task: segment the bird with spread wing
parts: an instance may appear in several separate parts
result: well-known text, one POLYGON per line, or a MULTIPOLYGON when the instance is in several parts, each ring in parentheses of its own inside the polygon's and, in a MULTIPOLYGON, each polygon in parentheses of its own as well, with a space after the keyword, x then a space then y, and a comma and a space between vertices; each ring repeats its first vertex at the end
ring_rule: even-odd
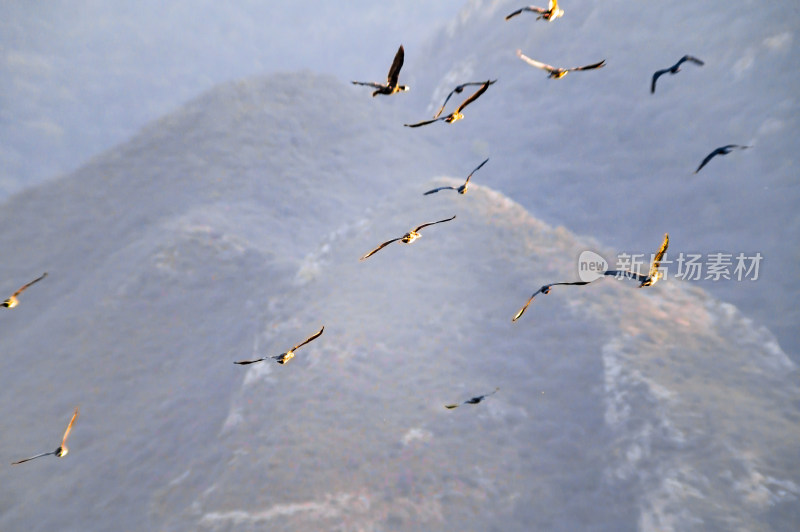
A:
MULTIPOLYGON (((433 118, 438 118, 441 114, 446 106, 450 98, 455 94, 461 94, 467 86, 479 86, 484 84, 486 82, 467 82, 461 84, 457 86, 449 93, 444 102, 438 111, 433 118)), ((490 80, 489 85, 494 83, 498 80, 490 80)))
POLYGON ((605 60, 593 64, 565 69, 566 68, 555 67, 535 60, 525 55, 518 49, 516 53, 519 58, 534 67, 545 70, 549 73, 549 78, 560 79, 572 71, 590 70, 600 68, 605 66, 605 60))
POLYGON ((654 73, 652 77, 651 86, 651 93, 655 93, 656 83, 660 76, 664 74, 669 73, 673 75, 680 71, 680 67, 682 63, 689 61, 701 66, 705 64, 703 61, 696 58, 690 55, 684 55, 677 63, 672 66, 668 68, 659 70, 654 73))
POLYGON ((314 340, 323 334, 324 325, 320 330, 299 344, 294 346, 286 352, 279 355, 264 357, 252 360, 235 361, 234 364, 242 365, 246 365, 255 363, 270 359, 275 359, 278 364, 285 364, 294 358, 296 350, 314 340))
POLYGON ((32 285, 40 281, 48 275, 46 271, 44 274, 30 282, 24 285, 15 292, 7 299, 3 302, 0 306, 8 308, 12 308, 16 307, 19 303, 18 296, 24 291, 32 285))
POLYGON ((417 239, 421 237, 420 230, 428 226, 450 221, 456 218, 455 215, 450 218, 422 224, 418 226, 401 237, 392 239, 381 244, 377 247, 364 255, 359 260, 363 261, 393 242, 400 241, 407 244, 413 243, 417 239))
POLYGON ((467 192, 469 184, 470 179, 474 173, 482 167, 489 159, 488 157, 474 169, 468 176, 464 184, 457 187, 452 186, 448 186, 440 187, 427 191, 422 195, 429 195, 437 192, 443 190, 454 190, 463 195, 467 192))
POLYGON ((411 87, 404 85, 398 85, 399 74, 404 62, 404 47, 401 45, 397 51, 392 64, 389 70, 386 83, 352 81, 352 84, 372 87, 376 89, 372 94, 374 98, 377 94, 390 95, 400 92, 408 91, 411 87))
POLYGON ((33 460, 40 457, 51 455, 61 458, 67 455, 69 451, 66 443, 74 424, 79 415, 79 408, 76 406, 72 417, 63 435, 61 445, 54 451, 40 454, 14 462, 10 465, 16 465, 33 460))
POLYGON ((726 155, 732 152, 733 150, 738 149, 744 150, 750 148, 750 146, 748 146, 731 144, 717 148, 707 155, 703 160, 694 173, 698 173, 711 159, 718 155, 726 155))
POLYGON ((538 14, 536 20, 542 19, 548 21, 552 21, 564 15, 564 10, 559 8, 557 0, 549 0, 548 8, 544 8, 536 6, 529 6, 523 7, 514 11, 505 17, 506 21, 526 11, 538 14))
POLYGON ((404 124, 404 126, 414 128, 430 124, 442 120, 448 123, 452 123, 464 118, 462 113, 463 109, 482 95, 495 80, 489 80, 483 82, 480 88, 457 107, 455 111, 446 116, 432 119, 412 124, 404 124))
POLYGON ((478 404, 488 397, 494 394, 499 391, 499 387, 494 390, 494 391, 487 394, 476 396, 469 399, 461 403, 457 403, 449 404, 445 405, 445 408, 449 409, 453 409, 458 407, 464 404, 478 404))

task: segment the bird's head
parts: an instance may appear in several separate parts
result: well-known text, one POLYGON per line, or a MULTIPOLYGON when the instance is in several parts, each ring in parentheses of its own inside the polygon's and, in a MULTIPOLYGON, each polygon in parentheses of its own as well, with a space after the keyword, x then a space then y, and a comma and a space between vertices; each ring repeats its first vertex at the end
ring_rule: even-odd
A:
POLYGON ((417 239, 421 237, 420 233, 416 231, 411 231, 407 233, 406 233, 402 239, 402 242, 407 243, 411 243, 415 241, 417 239))
POLYGON ((3 307, 9 308, 13 308, 17 306, 18 302, 17 298, 12 296, 4 301, 2 304, 3 307))
POLYGON ((397 88, 398 92, 399 91, 405 92, 410 90, 410 86, 406 85, 398 85, 397 88))
POLYGON ((65 446, 61 446, 56 450, 55 455, 60 458, 61 458, 67 455, 69 451, 67 447, 65 446))

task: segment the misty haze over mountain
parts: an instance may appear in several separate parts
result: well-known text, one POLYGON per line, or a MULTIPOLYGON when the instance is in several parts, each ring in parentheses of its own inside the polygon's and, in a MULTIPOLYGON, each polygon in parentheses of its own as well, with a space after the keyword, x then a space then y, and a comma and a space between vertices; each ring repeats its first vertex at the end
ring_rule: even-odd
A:
POLYGON ((724 10, 684 2, 680 7, 575 1, 563 6, 566 16, 548 25, 530 16, 503 21, 513 2, 474 2, 429 14, 423 3, 275 11, 242 2, 231 8, 179 4, 155 18, 151 5, 129 13, 87 2, 84 10, 38 13, 13 5, 13 19, 48 28, 25 38, 31 49, 4 47, 3 134, 3 160, 15 161, 4 188, 11 193, 3 208, 4 285, 9 292, 45 270, 50 275, 1 316, 0 399, 5 411, 0 472, 0 530, 645 530, 795 530, 800 522, 800 391, 797 386, 797 187, 795 174, 797 8, 733 2, 724 10), (761 252, 765 257, 758 282, 687 282, 671 278, 639 291, 634 283, 610 279, 540 295, 516 324, 510 317, 542 283, 575 279, 581 251, 653 253, 666 231, 671 234, 670 252, 761 252), (97 34, 140 40, 142 46, 109 43, 98 56, 126 72, 105 77, 83 52, 86 86, 70 86, 46 34, 56 29, 79 50, 97 34), (453 85, 487 78, 500 79, 455 123, 410 130, 401 124, 430 117, 453 85), (399 43, 407 48, 401 80, 412 92, 378 99, 349 79, 382 80, 399 43), (571 66, 607 59, 606 68, 553 80, 515 57, 515 49, 552 64, 571 66), (54 448, 72 409, 82 407, 67 456, 10 467, 8 462, 54 448), (284 366, 269 362, 240 367, 232 361, 280 353, 325 325, 325 333, 284 366), (453 216, 456 220, 426 229, 414 245, 392 244, 362 263, 358 256, 421 223, 453 216), (661 79, 655 96, 649 93, 650 75, 689 52, 707 63, 661 79), (156 69, 173 20, 183 68, 156 69), (730 142, 753 144, 752 149, 715 159, 696 176, 692 172, 711 148, 730 142), (488 156, 466 194, 421 195, 434 186, 462 184, 467 173, 488 156), (141 109, 97 105, 99 94, 133 96, 141 91, 141 109), (150 49, 158 61, 111 59, 116 48, 132 56, 150 49), (443 406, 500 388, 479 405, 443 406), (210 48, 219 50, 215 67, 198 74, 210 48), (81 163, 81 168, 46 182, 37 181, 81 163), (51 142, 53 160, 37 157, 51 142), (196 35, 213 22, 224 30, 196 35), (276 34, 257 29, 267 19, 276 34))

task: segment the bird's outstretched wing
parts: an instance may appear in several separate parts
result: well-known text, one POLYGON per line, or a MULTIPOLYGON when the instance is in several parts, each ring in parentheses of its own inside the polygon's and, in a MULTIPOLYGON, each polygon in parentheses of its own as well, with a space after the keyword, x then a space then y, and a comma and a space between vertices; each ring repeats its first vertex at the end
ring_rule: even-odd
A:
POLYGON ((665 233, 663 241, 659 249, 654 257, 653 262, 650 269, 648 277, 653 278, 656 274, 665 254, 669 244, 669 237, 668 233, 665 233))
POLYGON ((12 296, 12 297, 16 297, 18 296, 29 287, 45 278, 48 274, 46 271, 43 275, 24 285, 15 292, 12 296))
POLYGON ((460 113, 463 109, 482 95, 488 88, 493 82, 488 80, 483 83, 481 87, 457 107, 455 114, 460 113))
POLYGON ((294 351, 301 347, 305 345, 322 335, 324 330, 324 325, 320 330, 311 336, 301 343, 295 346, 290 351, 294 351))
POLYGON ((634 279, 640 282, 643 282, 648 279, 648 276, 643 275, 632 272, 625 270, 608 270, 602 275, 609 276, 613 276, 616 278, 626 277, 632 279, 634 279))
POLYGON ((383 243, 360 258, 359 260, 363 261, 377 252, 386 246, 394 242, 402 239, 404 237, 399 237, 394 239, 387 241, 383 243))
POLYGON ((416 232, 420 231, 422 228, 433 225, 441 223, 450 221, 456 218, 456 216, 455 215, 450 218, 428 223, 423 224, 415 228, 413 231, 416 232))
MULTIPOLYGON (((457 86, 449 93, 444 102, 434 117, 434 118, 438 118, 441 114, 446 106, 449 100, 454 94, 463 92, 464 88, 468 86, 483 85, 484 82, 466 82, 468 83, 463 83, 457 86)), ((493 80, 489 83, 492 84, 498 80, 493 80)))
POLYGON ((352 81, 351 83, 355 85, 369 86, 370 87, 378 89, 384 89, 385 85, 374 82, 370 82, 352 81))
POLYGON ((73 415, 66 429, 62 438, 61 446, 62 448, 66 447, 66 443, 71 431, 74 424, 79 415, 79 407, 76 407, 74 411, 73 415))
POLYGON ((399 74, 404 62, 404 48, 401 44, 397 51, 392 64, 389 70, 387 78, 387 84, 393 88, 397 86, 399 77, 399 74))
POLYGON ((263 358, 262 358, 250 360, 236 361, 232 363, 236 364, 241 365, 246 365, 256 363, 266 360, 270 357, 265 357, 263 358))
POLYGON ((695 174, 699 172, 709 161, 717 155, 723 152, 723 148, 717 148, 706 156, 695 171, 695 174))
POLYGON ((38 454, 34 456, 30 457, 14 462, 11 463, 11 465, 16 465, 29 461, 33 460, 40 457, 51 455, 55 455, 57 451, 52 451, 54 452, 50 452, 38 454))
POLYGON ((439 117, 441 118, 436 118, 412 124, 404 124, 405 127, 409 127, 414 128, 430 124, 436 122, 440 120, 443 120, 447 117, 439 117))
POLYGON ((489 158, 487 158, 476 167, 468 176, 465 182, 465 185, 469 183, 470 179, 474 173, 478 171, 482 166, 488 162, 489 158))
POLYGON ((422 195, 429 195, 437 192, 443 190, 451 189, 452 190, 457 190, 457 187, 449 186, 444 186, 446 187, 441 187, 427 191, 422 195))
POLYGON ((588 70, 600 68, 605 66, 605 60, 600 61, 600 62, 588 65, 577 67, 571 68, 568 70, 572 71, 575 71, 588 70))
POLYGON ((557 71, 558 69, 552 66, 535 60, 529 57, 524 54, 518 49, 515 54, 521 59, 530 65, 534 67, 539 68, 551 72, 557 71))
POLYGON ((682 64, 684 62, 689 61, 701 66, 705 65, 704 61, 701 60, 693 56, 689 55, 685 55, 679 60, 678 65, 682 64))
POLYGON ((656 83, 659 77, 664 74, 670 71, 670 69, 663 69, 655 72, 652 77, 651 86, 651 93, 655 92, 656 83))
POLYGON ((535 6, 527 6, 516 10, 505 17, 505 20, 508 20, 520 14, 525 11, 529 11, 534 12, 540 14, 544 14, 550 11, 547 9, 535 6))

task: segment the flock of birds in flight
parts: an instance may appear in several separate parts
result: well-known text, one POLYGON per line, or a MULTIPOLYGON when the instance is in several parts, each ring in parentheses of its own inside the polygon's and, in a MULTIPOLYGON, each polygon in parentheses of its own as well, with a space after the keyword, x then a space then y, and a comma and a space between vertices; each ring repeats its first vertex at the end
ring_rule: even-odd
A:
MULTIPOLYGON (((413 128, 424 126, 439 121, 450 123, 463 119, 463 110, 487 91, 497 80, 490 80, 480 82, 466 82, 458 85, 449 93, 441 107, 432 119, 404 125, 413 128), (453 95, 462 93, 466 87, 479 86, 477 90, 469 96, 450 114, 441 116, 447 104, 453 95)), ((647 275, 625 270, 607 270, 598 277, 612 276, 618 279, 628 278, 639 282, 639 288, 647 287, 656 283, 663 275, 658 269, 669 244, 669 235, 665 234, 663 241, 654 257, 647 275)), ((410 90, 410 86, 399 84, 399 77, 404 61, 404 49, 401 44, 395 55, 385 83, 353 81, 354 84, 373 88, 372 96, 394 94, 410 90)), ((572 71, 596 70, 605 66, 605 59, 589 65, 570 68, 555 67, 530 58, 517 49, 516 56, 529 65, 546 71, 550 79, 560 79, 572 71)), ((385 241, 358 259, 364 261, 393 242, 410 244, 421 237, 420 231, 426 227, 455 220, 455 215, 449 218, 421 224, 402 236, 385 241)), ((547 8, 530 6, 520 8, 505 16, 506 21, 526 12, 538 14, 536 19, 551 22, 563 16, 565 11, 559 8, 557 0, 550 0, 547 8)), ((286 364, 294 357, 296 350, 320 337, 324 331, 324 325, 320 330, 285 352, 278 355, 233 362, 238 365, 247 365, 274 359, 279 364, 286 364)), ((38 454, 12 463, 18 465, 50 454, 60 458, 68 454, 67 440, 80 411, 77 406, 62 438, 61 444, 55 451, 38 454)), ((595 281, 573 281, 547 284, 537 289, 513 317, 511 322, 517 322, 538 294, 548 295, 554 286, 583 286, 595 281)), ((680 71, 680 66, 686 61, 703 67, 704 61, 690 55, 685 55, 673 66, 656 71, 652 76, 651 93, 655 93, 657 79, 667 73, 673 75, 680 71)), ((728 154, 737 149, 746 149, 751 146, 731 144, 717 148, 706 156, 694 172, 698 173, 714 156, 728 154)), ((19 296, 31 286, 45 278, 49 274, 46 273, 22 286, 0 305, 6 308, 15 308, 19 303, 19 296)), ((443 190, 453 190, 462 195, 467 192, 470 178, 490 159, 486 158, 468 175, 464 184, 458 187, 446 186, 427 191, 423 195, 430 195, 443 190)), ((465 404, 477 404, 497 392, 497 388, 490 393, 475 396, 460 403, 447 404, 444 408, 453 409, 465 404)))

